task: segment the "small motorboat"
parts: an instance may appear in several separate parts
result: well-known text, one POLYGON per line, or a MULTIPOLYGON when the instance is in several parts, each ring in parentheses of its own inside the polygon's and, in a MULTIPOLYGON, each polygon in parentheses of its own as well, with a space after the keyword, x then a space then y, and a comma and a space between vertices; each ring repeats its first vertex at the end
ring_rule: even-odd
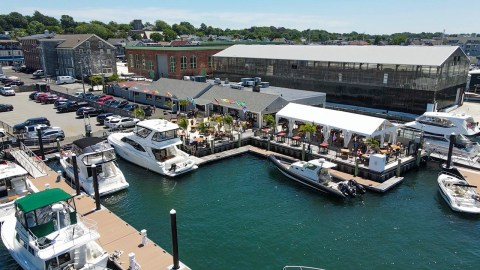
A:
POLYGON ((440 193, 449 206, 454 211, 465 213, 480 214, 480 195, 476 190, 477 186, 470 185, 460 172, 456 168, 444 166, 437 179, 440 193))
POLYGON ((353 179, 341 181, 336 181, 330 174, 329 169, 334 167, 337 165, 322 158, 308 161, 294 161, 281 158, 274 155, 269 155, 269 158, 282 174, 295 181, 303 185, 318 191, 334 195, 335 196, 343 198, 353 198, 366 192, 364 187, 353 179))

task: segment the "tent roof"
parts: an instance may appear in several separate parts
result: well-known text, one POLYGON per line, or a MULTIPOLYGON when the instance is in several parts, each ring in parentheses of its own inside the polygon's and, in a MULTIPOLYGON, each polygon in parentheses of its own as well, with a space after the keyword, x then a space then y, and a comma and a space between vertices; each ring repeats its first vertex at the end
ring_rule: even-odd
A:
POLYGON ((302 45, 234 45, 214 55, 214 57, 232 57, 262 59, 274 59, 289 60, 310 61, 333 62, 362 63, 383 64, 441 66, 447 59, 451 55, 460 47, 456 46, 346 46, 302 45))
POLYGON ((49 189, 36 193, 31 194, 19 199, 15 201, 16 206, 25 213, 53 204, 57 202, 64 201, 69 199, 73 196, 58 188, 52 188, 54 189, 49 189))
POLYGON ((380 130, 383 124, 385 124, 387 128, 394 126, 392 123, 385 119, 346 112, 321 108, 293 103, 290 103, 276 114, 277 119, 281 117, 305 122, 313 122, 317 124, 325 125, 334 128, 351 131, 359 135, 368 136, 379 135, 375 132, 380 130))

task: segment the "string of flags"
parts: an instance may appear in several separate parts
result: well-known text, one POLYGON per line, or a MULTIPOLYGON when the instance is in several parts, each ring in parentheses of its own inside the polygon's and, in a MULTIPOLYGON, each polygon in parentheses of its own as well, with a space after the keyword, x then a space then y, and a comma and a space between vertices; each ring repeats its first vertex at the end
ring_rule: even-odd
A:
MULTIPOLYGON (((231 104, 235 104, 241 107, 242 107, 243 114, 247 112, 247 107, 245 102, 236 101, 232 99, 219 99, 223 102, 231 104)), ((214 98, 214 103, 220 105, 220 101, 218 99, 214 98)))

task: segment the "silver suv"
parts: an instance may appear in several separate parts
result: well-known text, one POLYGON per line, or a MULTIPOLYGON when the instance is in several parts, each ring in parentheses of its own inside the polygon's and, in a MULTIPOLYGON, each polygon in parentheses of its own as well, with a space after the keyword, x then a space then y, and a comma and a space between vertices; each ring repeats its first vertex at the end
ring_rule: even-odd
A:
MULTIPOLYGON (((59 127, 48 127, 50 128, 46 128, 42 129, 41 133, 42 137, 42 141, 55 141, 56 139, 63 140, 65 137, 64 131, 59 127)), ((38 139, 38 137, 36 133, 35 134, 31 134, 29 137, 33 140, 38 139)))

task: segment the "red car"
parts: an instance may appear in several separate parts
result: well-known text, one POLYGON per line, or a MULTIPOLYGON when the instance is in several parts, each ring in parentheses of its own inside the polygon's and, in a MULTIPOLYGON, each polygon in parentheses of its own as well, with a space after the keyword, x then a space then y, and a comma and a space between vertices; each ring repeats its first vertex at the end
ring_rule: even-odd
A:
POLYGON ((38 102, 42 102, 44 98, 45 98, 51 93, 39 93, 41 94, 37 95, 36 100, 38 102))
POLYGON ((105 102, 109 100, 113 100, 114 98, 115 97, 108 95, 104 95, 106 96, 103 96, 97 99, 96 103, 100 104, 104 104, 105 102))
POLYGON ((51 94, 47 95, 48 96, 42 98, 41 102, 45 104, 50 104, 55 102, 59 97, 55 94, 51 94))

